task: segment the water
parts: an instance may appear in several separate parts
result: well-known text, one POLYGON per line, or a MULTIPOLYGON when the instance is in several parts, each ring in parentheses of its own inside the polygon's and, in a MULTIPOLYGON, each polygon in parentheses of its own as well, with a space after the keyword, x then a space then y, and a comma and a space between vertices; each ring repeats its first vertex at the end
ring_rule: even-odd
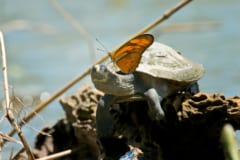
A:
MULTIPOLYGON (((14 93, 25 97, 29 97, 46 93, 52 94, 72 79, 80 74, 92 64, 94 58, 93 54, 89 52, 88 44, 85 39, 68 24, 56 11, 49 3, 51 1, 33 1, 29 0, 17 1, 10 1, 2 0, 0 3, 0 28, 4 33, 7 52, 9 81, 14 88, 14 93)), ((202 92, 219 92, 229 96, 239 95, 240 89, 239 58, 240 44, 240 20, 238 17, 240 10, 240 1, 236 0, 213 0, 211 1, 204 0, 200 1, 194 1, 179 11, 168 20, 150 32, 154 35, 156 40, 166 44, 180 51, 184 55, 202 64, 206 70, 206 75, 199 81, 202 92), (174 24, 181 27, 171 28, 174 24)), ((103 48, 95 39, 99 39, 106 47, 109 50, 113 49, 140 29, 155 20, 162 15, 164 11, 177 3, 177 0, 168 1, 150 0, 146 0, 139 2, 138 0, 128 1, 110 0, 78 1, 68 0, 70 1, 57 0, 81 25, 86 30, 94 45, 96 59, 98 59, 107 53, 104 51, 96 51, 103 48)), ((39 116, 29 123, 36 129, 40 129, 45 125, 52 125, 60 118, 64 116, 63 112, 57 101, 55 101, 39 115, 45 120, 39 122, 39 116)), ((34 137, 33 130, 28 127, 24 127, 24 133, 28 138, 31 145, 34 143, 34 137)), ((64 95, 72 93, 85 83, 91 84, 89 76, 76 85, 64 95)), ((6 134, 9 130, 9 125, 5 120, 1 125, 1 130, 6 134)), ((6 147, 11 148, 11 144, 9 142, 6 147)), ((29 106, 26 110, 31 110, 31 103, 29 106)), ((1 93, 0 98, 4 98, 1 93)))

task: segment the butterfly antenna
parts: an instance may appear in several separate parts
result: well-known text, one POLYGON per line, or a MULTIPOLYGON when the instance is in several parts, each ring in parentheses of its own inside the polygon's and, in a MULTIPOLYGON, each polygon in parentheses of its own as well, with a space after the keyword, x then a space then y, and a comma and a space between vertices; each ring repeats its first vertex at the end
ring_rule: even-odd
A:
POLYGON ((99 49, 97 50, 106 51, 107 52, 109 57, 112 59, 112 56, 110 51, 108 51, 108 50, 104 44, 98 39, 96 37, 96 41, 103 47, 103 50, 99 49))

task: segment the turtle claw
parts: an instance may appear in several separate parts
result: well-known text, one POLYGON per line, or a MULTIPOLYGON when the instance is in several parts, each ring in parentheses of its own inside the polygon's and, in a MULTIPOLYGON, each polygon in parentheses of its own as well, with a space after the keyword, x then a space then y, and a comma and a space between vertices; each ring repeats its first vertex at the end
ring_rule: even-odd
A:
POLYGON ((145 92, 144 93, 144 94, 147 99, 148 104, 149 108, 149 114, 151 119, 156 120, 160 120, 164 119, 165 115, 165 114, 162 108, 160 102, 161 104, 162 97, 159 96, 156 90, 157 89, 152 88, 150 89, 149 89, 145 92))

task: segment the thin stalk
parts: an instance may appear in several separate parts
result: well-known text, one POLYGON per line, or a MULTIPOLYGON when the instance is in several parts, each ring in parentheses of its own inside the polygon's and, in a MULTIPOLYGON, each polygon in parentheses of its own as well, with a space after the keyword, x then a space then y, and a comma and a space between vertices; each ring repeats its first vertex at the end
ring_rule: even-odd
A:
POLYGON ((70 149, 66 150, 47 156, 37 159, 35 160, 52 160, 62 157, 72 154, 74 152, 70 149))
POLYGON ((11 160, 16 160, 21 159, 19 158, 24 151, 26 149, 22 148, 15 154, 15 155, 11 157, 11 160))
POLYGON ((6 54, 4 41, 3 34, 0 30, 0 37, 2 57, 2 66, 3 80, 3 84, 5 100, 5 109, 6 113, 5 113, 8 120, 14 129, 15 130, 16 130, 21 141, 27 153, 28 157, 30 160, 34 160, 34 157, 24 135, 19 126, 16 122, 14 118, 14 116, 11 110, 10 104, 9 89, 8 91, 9 86, 8 84, 7 67, 6 54))

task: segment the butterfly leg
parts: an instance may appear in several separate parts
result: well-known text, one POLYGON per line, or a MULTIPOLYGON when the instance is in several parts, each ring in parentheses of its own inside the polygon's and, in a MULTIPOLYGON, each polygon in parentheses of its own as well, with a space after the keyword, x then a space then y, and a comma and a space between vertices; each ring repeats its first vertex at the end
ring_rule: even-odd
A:
POLYGON ((161 120, 163 119, 165 115, 161 105, 162 97, 158 95, 157 91, 155 90, 157 89, 152 88, 148 89, 145 93, 144 91, 144 94, 147 100, 149 108, 149 112, 150 116, 153 120, 161 120))

